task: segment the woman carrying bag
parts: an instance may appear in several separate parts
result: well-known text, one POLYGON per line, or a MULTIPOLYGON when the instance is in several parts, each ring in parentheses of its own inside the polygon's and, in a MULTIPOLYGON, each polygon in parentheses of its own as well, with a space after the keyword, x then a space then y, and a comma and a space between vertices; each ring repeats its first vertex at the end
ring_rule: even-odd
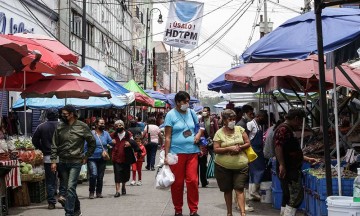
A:
POLYGON ((96 148, 94 154, 89 158, 87 163, 88 165, 90 175, 89 186, 89 198, 94 200, 95 196, 94 195, 96 190, 96 198, 103 198, 102 194, 103 180, 104 174, 106 167, 106 160, 110 159, 108 152, 107 153, 108 149, 107 145, 113 145, 114 142, 107 131, 105 131, 105 120, 102 118, 98 118, 95 122, 95 128, 92 132, 96 141, 96 148))
POLYGON ((215 175, 220 191, 224 192, 224 196, 227 209, 227 215, 232 216, 232 191, 235 190, 238 204, 239 204, 241 211, 241 216, 245 216, 245 202, 244 189, 248 182, 248 169, 249 171, 248 163, 254 159, 254 154, 250 146, 250 141, 246 132, 245 129, 239 126, 235 126, 236 115, 234 111, 229 109, 227 109, 222 112, 223 127, 217 131, 213 139, 214 143, 215 163, 215 175))

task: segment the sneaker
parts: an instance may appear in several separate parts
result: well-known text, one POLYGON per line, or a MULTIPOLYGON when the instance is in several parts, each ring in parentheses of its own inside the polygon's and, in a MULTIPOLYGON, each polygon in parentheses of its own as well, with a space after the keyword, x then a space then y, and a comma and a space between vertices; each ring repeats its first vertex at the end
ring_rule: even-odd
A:
POLYGON ((55 209, 55 204, 51 203, 48 204, 48 209, 50 210, 55 209))
POLYGON ((131 181, 130 185, 133 186, 137 183, 133 180, 134 181, 131 181))
POLYGON ((94 198, 94 193, 92 192, 90 192, 89 197, 89 199, 94 199, 95 197, 94 198))
POLYGON ((101 193, 97 193, 96 196, 96 198, 103 198, 103 197, 101 193))
POLYGON ((120 197, 120 193, 118 192, 116 192, 114 196, 115 198, 120 197))
POLYGON ((141 180, 137 182, 136 185, 138 186, 142 186, 142 184, 141 180))
POLYGON ((191 213, 190 216, 200 216, 200 215, 196 213, 198 212, 193 212, 195 213, 191 213))
POLYGON ((175 215, 173 216, 183 216, 183 214, 181 213, 175 213, 175 215))
POLYGON ((82 212, 79 210, 75 212, 74 211, 74 216, 82 216, 82 212))
POLYGON ((245 203, 245 211, 248 212, 253 212, 254 210, 254 208, 247 203, 245 203))
POLYGON ((58 201, 62 206, 63 207, 65 207, 65 203, 66 201, 65 197, 61 196, 59 196, 58 201))
POLYGON ((250 196, 250 200, 256 201, 260 201, 261 200, 261 196, 257 193, 251 193, 250 196))

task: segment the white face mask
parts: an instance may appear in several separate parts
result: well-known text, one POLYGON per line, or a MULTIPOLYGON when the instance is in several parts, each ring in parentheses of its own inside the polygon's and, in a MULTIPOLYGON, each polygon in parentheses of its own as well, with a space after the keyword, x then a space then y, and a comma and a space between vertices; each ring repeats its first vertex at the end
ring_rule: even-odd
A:
POLYGON ((203 112, 202 115, 203 117, 207 117, 208 115, 208 113, 207 112, 203 112))
POLYGON ((233 129, 234 129, 236 123, 234 122, 236 121, 230 121, 227 126, 228 128, 233 129))
POLYGON ((187 102, 186 104, 182 104, 180 109, 183 111, 187 111, 187 109, 189 106, 189 105, 187 102))

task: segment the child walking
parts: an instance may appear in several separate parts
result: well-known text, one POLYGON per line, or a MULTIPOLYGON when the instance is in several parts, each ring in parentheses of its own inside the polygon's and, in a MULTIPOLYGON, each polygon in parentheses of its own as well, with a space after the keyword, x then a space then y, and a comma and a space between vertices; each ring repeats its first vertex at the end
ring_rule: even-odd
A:
POLYGON ((130 185, 135 186, 133 185, 141 186, 142 184, 141 179, 142 165, 144 161, 144 159, 147 153, 146 152, 145 146, 142 143, 142 136, 140 135, 136 135, 134 139, 141 151, 141 153, 135 153, 135 156, 137 159, 136 163, 133 163, 132 166, 132 179, 133 179, 130 185), (136 183, 136 171, 138 174, 138 180, 136 183))

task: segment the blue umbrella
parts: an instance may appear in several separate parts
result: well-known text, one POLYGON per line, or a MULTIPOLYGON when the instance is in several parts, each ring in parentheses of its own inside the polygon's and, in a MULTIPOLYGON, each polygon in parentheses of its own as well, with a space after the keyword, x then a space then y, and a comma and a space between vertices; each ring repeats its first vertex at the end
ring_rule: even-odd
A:
MULTIPOLYGON (((176 93, 170 93, 172 94, 168 94, 166 95, 167 101, 167 103, 171 105, 171 107, 175 107, 175 97, 176 93)), ((192 105, 196 103, 199 103, 200 102, 197 98, 190 96, 190 105, 192 105)))
POLYGON ((152 90, 145 90, 146 93, 151 97, 155 99, 156 99, 166 102, 167 100, 166 96, 163 93, 152 90))
MULTIPOLYGON (((298 16, 287 21, 281 25, 272 32, 263 37, 247 49, 240 57, 246 62, 268 61, 272 59, 306 59, 309 55, 318 53, 317 46, 316 21, 314 12, 312 11, 299 16, 298 16)), ((324 53, 328 53, 351 44, 354 42, 359 43, 360 33, 359 29, 360 17, 360 9, 342 8, 325 8, 322 12, 323 36, 324 53)), ((344 52, 345 53, 356 54, 356 52, 344 52)))
POLYGON ((259 87, 249 86, 242 86, 236 83, 230 82, 225 80, 225 73, 229 72, 235 69, 243 66, 244 65, 239 65, 225 72, 216 78, 208 84, 208 90, 225 93, 230 93, 249 92, 256 92, 258 88, 259 87))

